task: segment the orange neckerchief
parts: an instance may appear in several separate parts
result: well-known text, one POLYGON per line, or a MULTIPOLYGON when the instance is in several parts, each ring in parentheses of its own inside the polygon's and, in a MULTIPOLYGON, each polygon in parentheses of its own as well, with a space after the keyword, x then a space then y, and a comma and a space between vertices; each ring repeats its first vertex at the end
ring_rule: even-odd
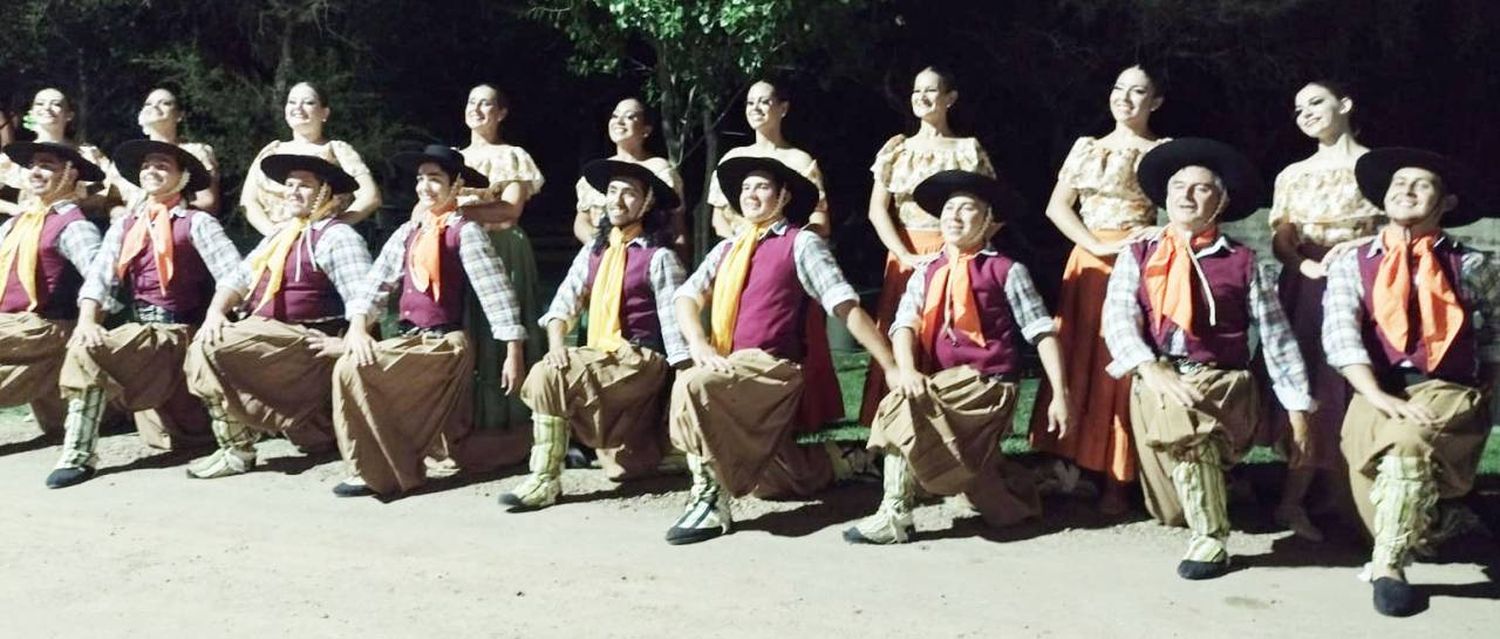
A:
POLYGON ((969 251, 961 251, 951 246, 944 246, 947 262, 936 269, 927 285, 922 315, 922 346, 923 350, 932 348, 941 331, 945 329, 951 335, 955 330, 979 346, 984 346, 986 341, 982 331, 978 308, 972 290, 969 266, 978 253, 977 249, 969 251))
MULTIPOLYGON (((1163 318, 1168 318, 1189 335, 1193 334, 1193 320, 1195 311, 1193 301, 1194 274, 1198 274, 1205 292, 1205 299, 1212 305, 1212 295, 1207 282, 1200 274, 1193 252, 1212 244, 1219 237, 1216 225, 1192 238, 1187 247, 1176 231, 1170 227, 1164 230, 1157 249, 1142 267, 1142 275, 1151 307, 1153 332, 1159 331, 1163 318)), ((1211 306, 1209 320, 1213 323, 1215 311, 1211 306)))
POLYGON ((1456 339, 1465 319, 1465 312, 1451 283, 1440 267, 1434 247, 1441 234, 1436 231, 1418 236, 1408 236, 1406 229, 1386 228, 1379 237, 1385 252, 1376 273, 1372 294, 1372 302, 1376 327, 1384 337, 1399 348, 1404 349, 1410 344, 1411 332, 1410 302, 1415 296, 1421 324, 1420 339, 1427 352, 1427 371, 1436 369, 1456 339), (1411 267, 1415 257, 1415 270, 1411 267))
POLYGON ((643 232, 643 225, 638 221, 626 227, 611 229, 607 247, 603 252, 591 287, 589 306, 588 346, 607 352, 613 352, 625 344, 620 316, 620 312, 623 302, 623 286, 626 270, 628 245, 643 232))
POLYGON ((123 240, 123 247, 117 259, 116 272, 122 279, 134 258, 144 250, 148 234, 151 242, 151 249, 158 275, 160 291, 165 294, 175 271, 174 252, 171 223, 171 212, 182 199, 181 194, 173 194, 167 201, 163 202, 148 198, 143 204, 143 210, 138 213, 136 221, 123 240))
POLYGON ((408 255, 409 270, 413 285, 418 291, 427 292, 430 286, 434 300, 441 300, 442 286, 440 271, 441 259, 441 240, 447 226, 457 220, 456 211, 456 200, 450 198, 447 202, 428 210, 415 231, 418 235, 412 245, 408 255))

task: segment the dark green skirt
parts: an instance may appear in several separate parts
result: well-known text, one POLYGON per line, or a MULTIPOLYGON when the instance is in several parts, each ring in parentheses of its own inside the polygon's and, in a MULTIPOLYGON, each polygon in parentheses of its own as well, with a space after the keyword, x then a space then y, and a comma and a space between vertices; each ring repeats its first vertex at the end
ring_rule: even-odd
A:
MULTIPOLYGON (((500 373, 506 354, 505 344, 494 339, 488 321, 470 290, 466 316, 466 325, 473 339, 475 353, 474 426, 480 429, 509 429, 530 424, 530 411, 517 394, 507 397, 500 385, 500 373)), ((489 236, 498 256, 505 265, 515 290, 522 322, 527 331, 525 346, 525 370, 529 371, 546 351, 546 334, 536 323, 543 311, 538 288, 538 269, 531 244, 526 234, 518 226, 507 230, 490 232, 489 236)))

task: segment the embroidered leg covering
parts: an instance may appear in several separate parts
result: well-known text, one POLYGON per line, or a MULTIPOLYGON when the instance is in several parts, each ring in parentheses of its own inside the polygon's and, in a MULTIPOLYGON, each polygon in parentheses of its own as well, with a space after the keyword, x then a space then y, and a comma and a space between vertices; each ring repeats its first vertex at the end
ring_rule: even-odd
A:
POLYGON ((908 460, 896 450, 885 452, 883 464, 883 495, 878 511, 844 532, 845 539, 851 543, 893 544, 908 542, 913 532, 912 505, 914 497, 914 482, 908 460))
POLYGON ((74 468, 95 465, 96 459, 95 454, 104 405, 104 390, 98 387, 89 387, 80 394, 68 398, 66 417, 64 423, 65 433, 62 454, 55 468, 74 468))
POLYGON ((561 491, 560 475, 568 444, 568 426, 563 417, 533 413, 533 441, 529 461, 530 475, 512 491, 501 496, 500 502, 512 511, 532 510, 546 507, 555 503, 561 491))

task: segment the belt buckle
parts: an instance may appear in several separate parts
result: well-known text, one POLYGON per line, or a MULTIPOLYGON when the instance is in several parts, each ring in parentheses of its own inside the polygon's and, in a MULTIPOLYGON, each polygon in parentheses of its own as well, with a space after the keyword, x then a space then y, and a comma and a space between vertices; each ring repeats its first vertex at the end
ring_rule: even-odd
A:
POLYGON ((1209 370, 1211 366, 1189 359, 1184 358, 1172 360, 1172 364, 1179 374, 1184 375, 1190 375, 1209 370))

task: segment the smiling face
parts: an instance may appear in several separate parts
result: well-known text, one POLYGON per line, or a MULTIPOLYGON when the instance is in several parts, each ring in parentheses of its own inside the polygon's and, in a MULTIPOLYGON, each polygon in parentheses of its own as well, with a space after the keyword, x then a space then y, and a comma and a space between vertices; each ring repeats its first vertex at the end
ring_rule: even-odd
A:
POLYGON ((640 146, 653 130, 647 120, 646 108, 638 99, 628 98, 619 102, 611 113, 607 126, 609 137, 612 143, 617 145, 640 146))
POLYGON ((957 99, 957 92, 948 87, 940 74, 932 69, 925 69, 915 77, 911 98, 911 106, 913 114, 924 121, 937 122, 945 119, 948 111, 957 99))
POLYGON ((750 127, 758 131, 778 131, 790 105, 777 97, 775 87, 768 82, 760 81, 751 86, 747 94, 745 104, 745 114, 746 120, 750 127))
POLYGON ((67 184, 76 178, 76 171, 69 167, 66 160, 52 153, 39 152, 32 155, 30 167, 26 174, 28 192, 44 201, 48 201, 52 194, 64 191, 67 184))
POLYGON ((762 171, 755 171, 746 176, 742 183, 739 198, 741 213, 748 222, 757 224, 774 219, 782 214, 788 195, 785 190, 769 173, 762 171))
POLYGON ((612 226, 619 228, 626 227, 639 221, 645 216, 648 188, 638 180, 624 177, 613 177, 605 191, 605 211, 612 226))
POLYGON ((142 189, 152 196, 168 196, 182 178, 183 172, 176 158, 168 154, 150 153, 143 158, 139 171, 138 183, 142 189))
POLYGON ((1415 167, 1406 167, 1398 170, 1393 174, 1384 199, 1385 212, 1392 222, 1404 226, 1412 226, 1423 222, 1439 220, 1439 215, 1457 208, 1458 196, 1448 194, 1439 176, 1429 170, 1415 167))
POLYGON ((417 170, 415 186, 415 192, 419 201, 430 206, 439 203, 446 202, 451 194, 452 178, 436 162, 427 162, 420 165, 417 170))
POLYGON ((1316 139, 1335 137, 1347 131, 1349 127, 1349 118, 1353 105, 1351 99, 1338 97, 1333 91, 1316 83, 1306 85, 1294 97, 1294 108, 1297 126, 1307 136, 1316 139))
POLYGON ((61 133, 72 120, 74 116, 70 103, 64 94, 59 90, 52 88, 45 88, 35 94, 29 113, 36 127, 55 133, 54 137, 60 137, 61 133))
POLYGON ((176 97, 172 92, 165 89, 154 89, 147 97, 138 116, 138 123, 144 128, 175 128, 182 118, 176 97))
POLYGON ((310 216, 316 203, 317 196, 324 183, 316 174, 301 170, 294 170, 289 173, 285 183, 285 195, 282 207, 282 211, 285 216, 303 218, 310 216))
POLYGON ((967 192, 956 192, 947 199, 940 214, 940 230, 943 238, 946 243, 962 251, 968 251, 978 248, 987 241, 992 231, 998 229, 998 225, 994 225, 989 204, 967 192))
POLYGON ((1117 122, 1128 123, 1144 123, 1163 101, 1149 75, 1139 67, 1131 66, 1120 73, 1111 89, 1109 100, 1111 114, 1117 122))
POLYGON ((503 105, 499 94, 497 90, 487 85, 481 85, 472 89, 469 94, 465 109, 465 124, 472 130, 485 130, 497 127, 507 114, 507 109, 503 105))
POLYGON ((1175 225, 1194 234, 1214 224, 1229 200, 1221 180, 1210 170, 1201 166, 1190 166, 1181 169, 1169 179, 1166 193, 1168 219, 1175 225))
POLYGON ((325 104, 317 90, 307 83, 298 83, 289 92, 284 107, 285 122, 291 129, 321 132, 323 125, 329 116, 330 110, 325 104))

